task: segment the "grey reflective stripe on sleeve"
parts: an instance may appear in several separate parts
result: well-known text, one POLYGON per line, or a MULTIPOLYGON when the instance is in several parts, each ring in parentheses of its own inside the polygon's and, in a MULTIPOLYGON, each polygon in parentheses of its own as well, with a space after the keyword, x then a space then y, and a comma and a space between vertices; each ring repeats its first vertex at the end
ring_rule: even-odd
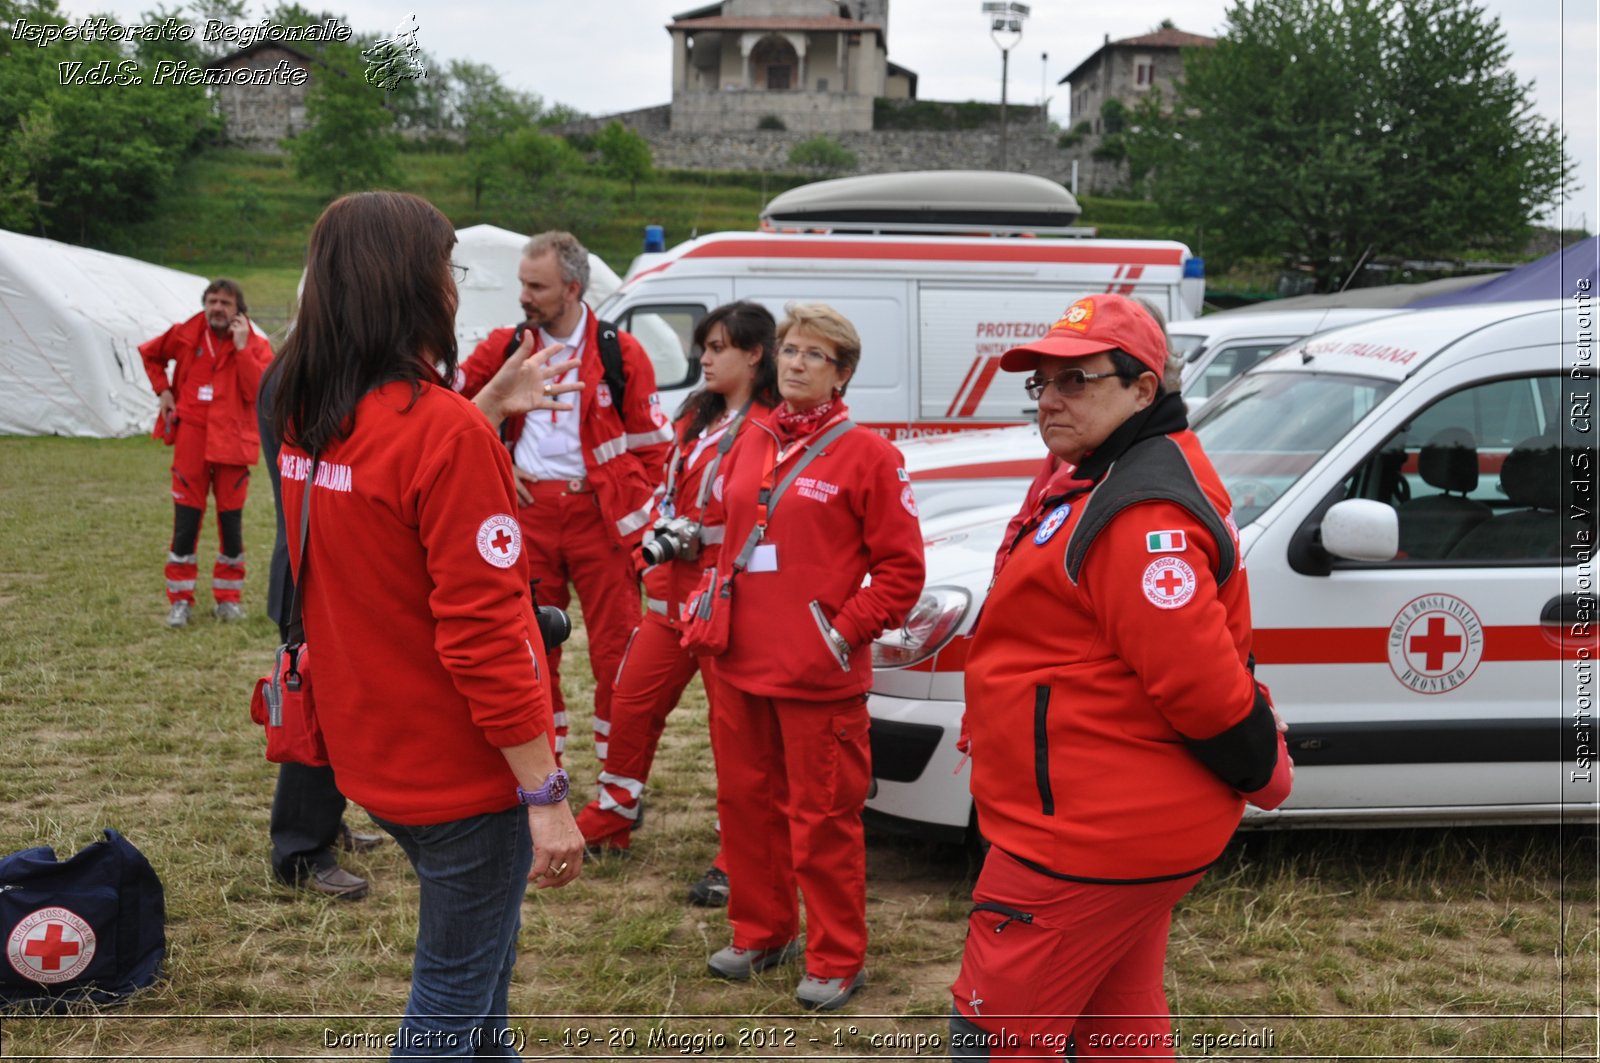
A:
POLYGON ((242 590, 245 584, 245 580, 239 580, 217 579, 214 578, 211 583, 213 589, 229 589, 242 590))
POLYGON ((590 451, 596 464, 603 464, 625 453, 627 449, 627 435, 621 435, 606 441, 590 451))
POLYGON ((646 526, 650 521, 653 505, 648 502, 645 506, 628 514, 616 522, 618 534, 625 537, 646 526))
POLYGON ((725 526, 721 525, 714 526, 702 526, 700 533, 701 543, 708 545, 720 545, 724 539, 725 526))
POLYGON ((593 720, 593 729, 596 734, 609 736, 611 728, 610 721, 597 718, 593 720))
POLYGON ((647 433, 630 433, 625 436, 627 445, 630 449, 638 447, 661 443, 669 443, 673 441, 673 435, 669 425, 647 433))

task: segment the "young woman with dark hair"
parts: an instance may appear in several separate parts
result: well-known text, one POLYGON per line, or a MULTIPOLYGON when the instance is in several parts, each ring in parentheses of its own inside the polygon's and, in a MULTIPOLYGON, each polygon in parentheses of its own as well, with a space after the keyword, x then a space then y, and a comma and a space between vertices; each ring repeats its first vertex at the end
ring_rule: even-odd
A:
MULTIPOLYGON (((657 524, 674 519, 694 528, 693 540, 680 544, 668 528, 647 542, 648 559, 659 561, 644 573, 648 610, 630 642, 615 688, 608 756, 598 781, 598 797, 581 811, 578 820, 587 844, 607 853, 627 849, 642 807, 641 796, 668 715, 702 662, 681 644, 681 606, 702 576, 701 554, 714 555, 717 540, 699 528, 705 504, 747 421, 765 416, 778 402, 774 354, 775 324, 771 312, 753 302, 736 302, 717 307, 701 320, 694 333, 706 385, 688 398, 678 412, 675 432, 678 442, 669 460, 666 484, 657 504, 657 524)), ((691 904, 720 907, 728 900, 727 878, 720 855, 688 892, 691 904)))
POLYGON ((567 783, 555 760, 542 643, 530 600, 508 453, 483 415, 445 384, 454 374, 456 292, 449 255, 456 236, 448 221, 426 201, 402 193, 372 192, 343 197, 328 207, 312 231, 301 307, 275 377, 274 425, 284 442, 280 457, 284 507, 308 645, 316 647, 318 712, 338 785, 398 841, 422 884, 412 986, 394 1055, 481 1054, 502 1042, 525 883, 563 887, 580 873, 582 841, 564 799, 567 783), (309 530, 303 551, 297 529, 306 492, 311 491, 309 530))

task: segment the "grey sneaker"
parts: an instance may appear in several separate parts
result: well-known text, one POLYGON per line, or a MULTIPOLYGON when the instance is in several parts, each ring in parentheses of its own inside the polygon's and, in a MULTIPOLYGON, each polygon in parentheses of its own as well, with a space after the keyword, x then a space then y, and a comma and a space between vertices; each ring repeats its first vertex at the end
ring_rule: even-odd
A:
POLYGON ((213 612, 218 620, 227 623, 238 622, 244 620, 246 614, 239 603, 228 601, 217 602, 213 612))
POLYGON ((731 945, 716 952, 708 959, 708 966, 712 974, 727 979, 740 981, 747 980, 755 974, 792 960, 799 952, 797 943, 792 941, 778 948, 765 950, 746 949, 731 945))
POLYGON ((164 623, 171 628, 181 628, 188 625, 192 611, 192 603, 184 600, 173 602, 164 623))
POLYGON ((864 968, 852 977, 823 978, 807 973, 796 989, 796 998, 803 1007, 814 1010, 834 1010, 842 1007, 850 1001, 858 990, 864 987, 866 979, 864 968))
POLYGON ((726 907, 730 892, 728 876, 720 868, 712 867, 688 890, 688 902, 692 905, 703 907, 726 907))

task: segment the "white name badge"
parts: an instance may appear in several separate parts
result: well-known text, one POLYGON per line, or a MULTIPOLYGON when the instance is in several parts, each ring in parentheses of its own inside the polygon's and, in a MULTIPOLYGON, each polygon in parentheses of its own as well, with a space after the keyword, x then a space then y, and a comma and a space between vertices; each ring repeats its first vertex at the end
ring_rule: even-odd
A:
POLYGON ((209 384, 199 386, 198 393, 198 400, 204 402, 209 402, 213 400, 213 386, 209 384))
POLYGON ((778 564, 777 553, 775 544, 764 543, 757 546, 753 552, 747 572, 778 572, 778 564))

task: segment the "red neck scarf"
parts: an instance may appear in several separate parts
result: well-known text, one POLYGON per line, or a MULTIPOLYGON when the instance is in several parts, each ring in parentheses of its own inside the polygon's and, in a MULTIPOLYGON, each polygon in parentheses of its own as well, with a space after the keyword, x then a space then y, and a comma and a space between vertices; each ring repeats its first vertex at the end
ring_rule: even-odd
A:
POLYGON ((785 447, 812 434, 833 414, 838 404, 836 398, 820 404, 812 409, 801 411, 793 411, 786 402, 777 408, 774 424, 778 431, 780 441, 785 447))

